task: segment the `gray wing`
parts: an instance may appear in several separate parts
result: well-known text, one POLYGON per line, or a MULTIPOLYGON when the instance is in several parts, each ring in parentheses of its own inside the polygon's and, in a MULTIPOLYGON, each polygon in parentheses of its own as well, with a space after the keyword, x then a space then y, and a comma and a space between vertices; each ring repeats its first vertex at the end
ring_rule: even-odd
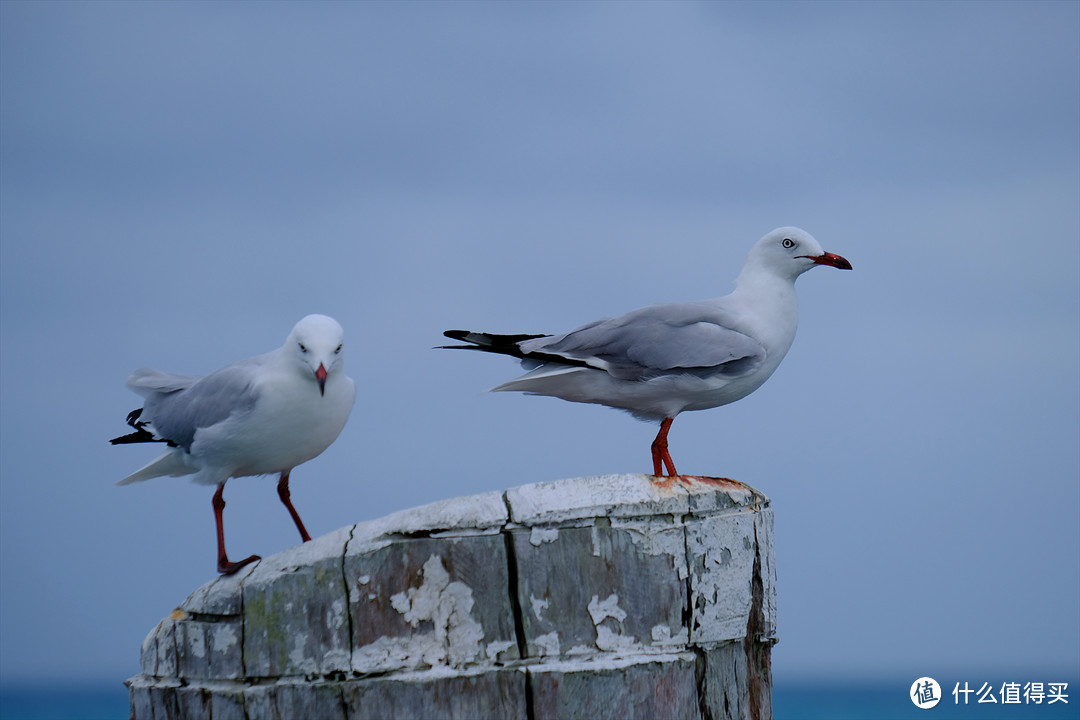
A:
POLYGON ((198 429, 215 425, 235 413, 249 412, 257 400, 257 393, 253 385, 253 366, 247 363, 237 363, 202 378, 194 378, 158 373, 153 380, 147 379, 144 383, 158 383, 147 395, 141 419, 149 422, 157 435, 188 450, 198 429), (195 380, 187 384, 179 382, 185 378, 195 380))
POLYGON ((758 341, 728 326, 721 312, 712 304, 690 303, 651 306, 611 319, 591 323, 564 335, 526 341, 519 344, 524 353, 539 360, 556 361, 560 358, 604 370, 620 380, 643 380, 674 372, 688 372, 701 375, 719 374, 736 376, 751 372, 764 361, 767 351, 758 341))
POLYGON ((158 393, 168 393, 183 389, 190 386, 200 379, 198 376, 192 376, 167 373, 147 368, 141 368, 130 375, 126 383, 128 388, 145 398, 158 393))

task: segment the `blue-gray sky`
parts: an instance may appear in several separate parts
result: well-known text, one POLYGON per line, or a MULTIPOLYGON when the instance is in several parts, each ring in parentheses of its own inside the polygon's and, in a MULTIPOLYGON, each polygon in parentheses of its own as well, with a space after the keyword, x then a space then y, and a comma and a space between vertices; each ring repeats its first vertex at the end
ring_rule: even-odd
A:
MULTIPOLYGON (((445 328, 552 333, 651 303, 726 295, 750 245, 774 226, 799 224, 855 265, 852 273, 818 269, 800 279, 801 329, 787 360, 760 391, 733 406, 679 416, 670 435, 672 452, 683 472, 737 477, 770 495, 776 514, 780 644, 773 650, 776 679, 912 679, 925 675, 975 681, 990 672, 1023 682, 1080 673, 1080 10, 1077 2, 913 3, 51 3, 0 2, 0 443, 0 673, 7 682, 34 678, 121 679, 136 673, 141 639, 191 591, 215 575, 211 489, 170 478, 119 489, 114 482, 152 458, 158 448, 108 446, 139 399, 123 384, 140 365, 194 375, 278 346, 303 314, 330 313, 346 327, 347 368, 360 387, 351 421, 334 447, 293 473, 293 498, 313 535, 433 500, 563 477, 649 470, 652 427, 615 410, 484 391, 518 372, 506 359, 434 350, 445 328)), ((231 480, 226 490, 228 547, 235 556, 275 553, 298 540, 270 479, 231 480)))

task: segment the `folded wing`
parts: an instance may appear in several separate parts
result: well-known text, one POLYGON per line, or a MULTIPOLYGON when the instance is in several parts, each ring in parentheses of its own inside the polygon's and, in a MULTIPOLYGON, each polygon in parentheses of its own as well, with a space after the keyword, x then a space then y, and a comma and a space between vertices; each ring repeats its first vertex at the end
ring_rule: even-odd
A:
POLYGON ((757 340, 730 327, 714 308, 696 304, 651 306, 616 318, 591 323, 564 335, 524 340, 519 343, 522 358, 545 362, 563 362, 574 365, 583 365, 602 370, 619 380, 647 380, 664 375, 686 373, 705 376, 719 374, 734 377, 752 372, 764 361, 767 351, 757 340))

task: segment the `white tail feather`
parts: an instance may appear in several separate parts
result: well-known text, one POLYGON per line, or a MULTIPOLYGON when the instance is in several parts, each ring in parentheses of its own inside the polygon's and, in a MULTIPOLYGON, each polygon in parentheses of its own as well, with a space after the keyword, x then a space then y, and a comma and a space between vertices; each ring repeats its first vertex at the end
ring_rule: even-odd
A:
POLYGON ((568 375, 573 376, 589 370, 575 366, 562 365, 555 363, 546 363, 519 377, 502 384, 491 389, 490 392, 512 391, 531 392, 545 394, 545 390, 548 386, 559 384, 561 378, 568 375))
POLYGON ((135 472, 116 483, 121 486, 162 476, 169 476, 173 477, 191 474, 192 470, 183 460, 182 456, 177 451, 169 451, 135 472))

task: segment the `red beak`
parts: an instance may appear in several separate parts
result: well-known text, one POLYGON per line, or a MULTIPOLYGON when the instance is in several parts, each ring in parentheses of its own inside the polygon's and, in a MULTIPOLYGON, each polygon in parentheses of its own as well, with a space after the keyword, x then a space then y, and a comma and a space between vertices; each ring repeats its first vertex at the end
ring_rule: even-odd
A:
POLYGON ((315 373, 320 389, 320 395, 325 395, 325 385, 327 376, 327 372, 323 364, 321 362, 315 373))
POLYGON ((851 270, 852 266, 850 262, 841 256, 832 253, 826 252, 819 256, 805 256, 812 260, 815 264, 831 266, 840 269, 851 270))

